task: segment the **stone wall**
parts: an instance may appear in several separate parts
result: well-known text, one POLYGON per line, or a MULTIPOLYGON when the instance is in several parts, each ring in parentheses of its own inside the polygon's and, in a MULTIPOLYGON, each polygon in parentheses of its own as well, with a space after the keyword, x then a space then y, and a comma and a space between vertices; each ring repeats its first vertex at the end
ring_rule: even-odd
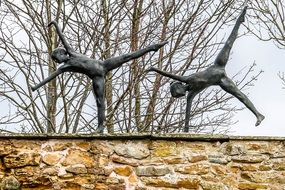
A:
POLYGON ((173 135, 159 136, 144 134, 146 135, 96 136, 49 136, 45 135, 39 136, 0 136, 0 173, 1 189, 11 190, 22 189, 30 189, 87 190, 91 189, 106 190, 121 190, 126 189, 130 190, 173 189, 214 190, 285 190, 285 138, 249 137, 241 137, 190 135, 173 135))

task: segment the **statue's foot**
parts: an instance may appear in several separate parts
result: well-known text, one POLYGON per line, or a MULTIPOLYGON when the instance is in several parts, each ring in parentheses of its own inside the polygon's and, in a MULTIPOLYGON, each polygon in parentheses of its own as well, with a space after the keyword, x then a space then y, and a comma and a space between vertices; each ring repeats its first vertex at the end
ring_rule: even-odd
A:
POLYGON ((104 130, 104 126, 99 126, 96 131, 96 133, 103 134, 104 130))
POLYGON ((255 125, 256 126, 260 125, 260 124, 264 119, 265 117, 261 114, 259 114, 257 118, 257 121, 255 125))
POLYGON ((151 47, 153 51, 157 51, 166 44, 169 42, 165 41, 157 44, 152 45, 151 47))
POLYGON ((247 8, 247 7, 246 5, 243 9, 243 10, 240 16, 239 15, 239 20, 240 22, 244 22, 245 20, 245 16, 247 8))
POLYGON ((189 125, 185 126, 184 127, 183 132, 185 133, 189 133, 189 125))

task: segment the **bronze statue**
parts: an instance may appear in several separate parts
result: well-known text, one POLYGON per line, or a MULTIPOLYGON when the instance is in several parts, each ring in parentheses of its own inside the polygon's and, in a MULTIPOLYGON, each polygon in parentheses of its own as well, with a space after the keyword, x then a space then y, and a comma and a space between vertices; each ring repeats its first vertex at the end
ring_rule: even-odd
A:
POLYGON ((134 59, 138 58, 149 52, 153 51, 157 51, 167 43, 167 42, 158 43, 158 44, 151 45, 143 49, 126 54, 120 56, 107 59, 103 61, 99 60, 95 60, 74 51, 70 45, 66 40, 60 28, 56 21, 52 21, 48 26, 54 25, 61 41, 64 47, 59 47, 53 50, 51 54, 52 59, 59 64, 64 63, 57 70, 45 79, 42 82, 31 88, 34 91, 49 82, 62 73, 66 72, 70 72, 81 73, 86 75, 92 80, 93 84, 93 89, 95 94, 96 102, 98 110, 98 132, 103 133, 104 128, 105 114, 105 77, 108 72, 121 66, 122 64, 134 59))
POLYGON ((184 132, 189 132, 189 125, 191 106, 194 97, 200 92, 206 88, 213 85, 219 85, 222 89, 231 94, 241 101, 257 118, 256 127, 260 124, 264 118, 262 114, 258 112, 251 101, 240 91, 232 80, 226 75, 225 68, 229 58, 230 51, 236 38, 237 38, 238 30, 242 22, 244 22, 244 18, 246 13, 247 7, 245 7, 242 12, 240 16, 239 16, 233 29, 224 46, 221 50, 214 62, 214 64, 210 66, 205 70, 200 72, 195 73, 189 76, 180 76, 169 73, 152 67, 146 71, 154 71, 162 75, 173 79, 178 81, 172 83, 170 87, 171 95, 174 97, 180 97, 185 95, 188 90, 186 112, 184 132))

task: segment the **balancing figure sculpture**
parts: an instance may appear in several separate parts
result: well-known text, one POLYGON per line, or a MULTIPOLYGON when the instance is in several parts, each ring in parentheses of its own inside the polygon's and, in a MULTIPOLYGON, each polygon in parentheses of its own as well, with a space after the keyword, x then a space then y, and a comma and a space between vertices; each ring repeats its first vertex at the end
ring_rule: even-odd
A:
POLYGON ((187 100, 186 111, 184 132, 189 132, 189 124, 191 108, 192 102, 194 97, 200 92, 206 88, 213 85, 219 85, 222 89, 231 94, 241 101, 256 117, 257 119, 255 126, 257 126, 261 123, 264 118, 262 114, 258 112, 251 101, 240 91, 232 80, 226 75, 225 68, 229 58, 231 47, 232 49, 233 44, 237 37, 239 28, 244 19, 246 12, 247 7, 245 7, 242 12, 240 16, 239 16, 233 29, 224 46, 218 55, 213 64, 203 71, 195 73, 189 76, 180 76, 151 67, 146 71, 154 71, 162 75, 173 79, 178 81, 172 83, 170 87, 171 95, 177 98, 185 95, 188 90, 187 100))
POLYGON ((48 26, 54 25, 61 41, 64 47, 59 47, 53 50, 51 54, 52 59, 59 64, 64 63, 57 70, 45 79, 42 82, 31 88, 33 92, 55 78, 59 75, 65 72, 70 72, 81 73, 86 75, 92 80, 95 97, 98 110, 98 132, 102 134, 104 129, 105 115, 105 77, 108 72, 119 67, 124 63, 142 56, 149 52, 153 51, 157 51, 167 43, 167 42, 158 43, 136 51, 116 57, 110 58, 103 61, 99 60, 92 59, 86 56, 79 53, 75 52, 65 38, 65 37, 57 23, 58 22, 52 21, 48 26))

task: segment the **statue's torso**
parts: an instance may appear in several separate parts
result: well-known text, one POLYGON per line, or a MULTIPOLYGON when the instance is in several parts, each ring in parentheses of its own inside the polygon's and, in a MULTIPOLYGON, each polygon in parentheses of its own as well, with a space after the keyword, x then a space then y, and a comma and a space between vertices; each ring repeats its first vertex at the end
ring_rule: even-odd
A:
POLYGON ((220 82, 222 78, 226 76, 225 70, 224 67, 221 67, 216 65, 212 65, 203 71, 198 72, 191 75, 190 75, 189 79, 189 83, 192 87, 193 88, 199 89, 203 89, 212 85, 219 85, 220 82))
POLYGON ((78 54, 78 55, 71 56, 69 60, 65 62, 65 63, 64 67, 65 71, 72 72, 81 73, 86 75, 92 78, 96 76, 103 76, 105 75, 105 71, 101 61, 99 61, 89 58, 86 56, 78 54))

